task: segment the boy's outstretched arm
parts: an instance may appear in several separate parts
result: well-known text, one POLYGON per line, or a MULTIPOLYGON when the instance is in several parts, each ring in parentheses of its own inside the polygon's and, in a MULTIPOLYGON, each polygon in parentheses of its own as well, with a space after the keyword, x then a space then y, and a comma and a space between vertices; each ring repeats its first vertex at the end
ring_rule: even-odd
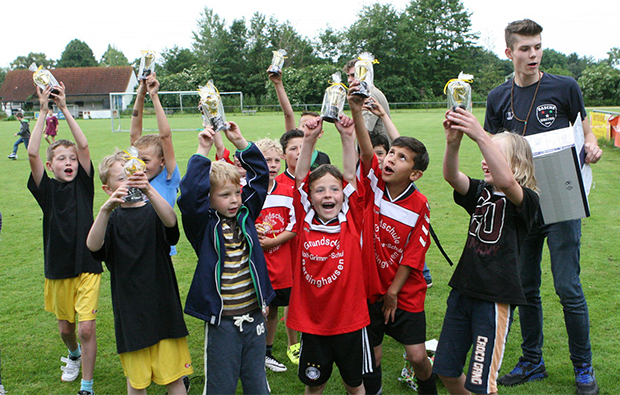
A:
POLYGON ((274 84, 274 85, 279 103, 284 114, 285 122, 285 132, 296 128, 296 125, 294 117, 294 113, 291 105, 283 85, 282 74, 269 73, 269 78, 274 84))
POLYGON ((63 82, 60 82, 60 86, 56 86, 58 94, 51 94, 54 101, 59 108, 63 113, 75 141, 77 147, 78 159, 80 164, 89 176, 91 172, 91 158, 87 138, 78 124, 68 109, 66 102, 66 89, 63 82))
POLYGON ((31 136, 27 150, 28 152, 30 166, 34 183, 37 187, 39 186, 45 171, 45 165, 40 156, 40 146, 45 127, 45 118, 42 114, 47 111, 48 107, 49 97, 52 88, 48 87, 43 91, 37 86, 37 94, 39 98, 40 106, 40 115, 31 134, 31 136))
POLYGON ((213 144, 214 140, 214 135, 215 133, 212 127, 208 126, 202 131, 198 135, 199 144, 196 153, 205 157, 207 157, 213 144))
POLYGON ((462 139, 463 133, 453 128, 453 124, 447 119, 449 111, 446 112, 446 117, 443 121, 444 130, 446 138, 446 149, 444 154, 443 167, 443 174, 444 178, 452 187, 455 191, 462 195, 465 195, 469 189, 469 178, 463 173, 459 171, 459 152, 462 139))
POLYGON ((143 126, 143 117, 144 103, 147 89, 146 86, 146 80, 140 80, 134 104, 131 121, 130 128, 130 145, 132 145, 141 137, 143 126))
POLYGON ((356 164, 357 164, 355 148, 355 144, 356 126, 353 120, 343 114, 335 125, 340 134, 343 151, 343 175, 345 180, 355 188, 357 189, 356 164))
POLYGON ((298 188, 306 177, 310 170, 312 159, 312 155, 319 135, 322 129, 322 125, 323 121, 319 116, 306 122, 307 131, 304 135, 303 142, 296 166, 295 173, 296 188, 298 188))
POLYGON ((370 98, 367 98, 364 103, 363 109, 368 111, 377 117, 382 120, 391 139, 393 140, 401 136, 400 134, 389 116, 383 107, 376 101, 370 98))
POLYGON ((364 99, 357 95, 351 94, 359 89, 359 81, 354 81, 351 85, 348 94, 348 100, 355 126, 355 131, 360 149, 360 159, 366 176, 372 165, 374 153, 369 134, 365 124, 362 112, 364 101, 364 99))
POLYGON ((246 149, 249 144, 242 134, 238 126, 235 122, 229 122, 230 128, 224 131, 228 140, 238 149, 236 150, 242 151, 246 149))
POLYGON ((116 191, 112 192, 109 198, 101 207, 97 216, 94 221, 86 240, 86 244, 89 250, 94 252, 100 250, 104 244, 108 221, 113 210, 124 202, 124 198, 128 192, 128 188, 123 185, 116 189, 116 191))
POLYGON ((156 115, 159 133, 163 151, 164 161, 167 172, 167 179, 171 178, 177 165, 172 139, 172 132, 164 110, 158 95, 160 84, 156 77, 155 72, 147 77, 146 82, 147 89, 153 103, 156 115))

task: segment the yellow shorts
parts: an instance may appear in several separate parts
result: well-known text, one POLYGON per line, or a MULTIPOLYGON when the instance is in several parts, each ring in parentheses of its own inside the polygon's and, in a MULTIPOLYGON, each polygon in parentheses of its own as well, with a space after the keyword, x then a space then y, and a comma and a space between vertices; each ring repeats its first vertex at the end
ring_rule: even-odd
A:
POLYGON ((45 279, 45 310, 54 313, 58 320, 65 320, 71 323, 75 323, 76 312, 78 316, 78 321, 86 321, 95 320, 98 308, 101 278, 101 274, 83 273, 78 276, 73 278, 53 280, 49 279, 45 279))
POLYGON ((167 385, 185 376, 193 373, 193 369, 186 337, 174 339, 163 339, 158 343, 150 347, 130 352, 120 354, 121 362, 125 376, 128 377, 130 383, 133 388, 138 390, 146 388, 150 385, 152 381, 159 385, 167 385))

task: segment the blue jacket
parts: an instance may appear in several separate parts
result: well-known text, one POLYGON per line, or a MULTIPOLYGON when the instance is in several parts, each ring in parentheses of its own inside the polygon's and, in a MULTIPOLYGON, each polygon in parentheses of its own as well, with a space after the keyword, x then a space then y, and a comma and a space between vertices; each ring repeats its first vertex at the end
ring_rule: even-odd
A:
MULTIPOLYGON (((185 309, 185 313, 203 320, 214 325, 219 325, 223 308, 220 286, 222 263, 225 257, 225 252, 220 215, 209 205, 211 160, 201 155, 193 155, 188 162, 187 172, 180 184, 181 194, 177 202, 181 212, 184 230, 198 257, 197 265, 187 298, 185 309)), ((255 226, 255 219, 260 214, 267 192, 269 181, 269 172, 263 155, 255 144, 251 143, 244 151, 237 151, 236 155, 247 172, 246 178, 247 183, 242 190, 242 205, 237 214, 237 220, 247 242, 250 258, 250 269, 259 304, 264 309, 271 301, 275 295, 269 279, 266 263, 255 226)))

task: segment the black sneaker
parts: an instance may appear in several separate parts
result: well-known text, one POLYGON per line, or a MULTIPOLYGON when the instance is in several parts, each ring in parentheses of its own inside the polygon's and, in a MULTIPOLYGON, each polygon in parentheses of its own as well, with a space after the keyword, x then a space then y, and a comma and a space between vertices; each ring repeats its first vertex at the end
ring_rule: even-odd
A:
POLYGON ((593 367, 589 364, 585 363, 580 367, 574 367, 576 386, 578 395, 595 395, 599 393, 599 390, 595 376, 593 367))
POLYGON ((513 386, 532 381, 542 380, 548 376, 543 359, 537 364, 523 360, 521 357, 520 360, 512 371, 509 373, 500 377, 497 381, 498 384, 505 386, 513 386))
POLYGON ((85 390, 80 390, 78 393, 78 395, 94 395, 94 392, 89 391, 85 390))

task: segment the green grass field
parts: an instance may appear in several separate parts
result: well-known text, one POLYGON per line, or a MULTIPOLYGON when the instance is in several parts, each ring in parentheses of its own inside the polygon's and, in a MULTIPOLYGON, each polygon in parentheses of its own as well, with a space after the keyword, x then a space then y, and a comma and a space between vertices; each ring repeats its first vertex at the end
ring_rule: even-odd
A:
MULTIPOLYGON (((0 347, 3 384, 11 394, 75 394, 79 389, 79 381, 68 383, 60 383, 60 357, 67 353, 59 337, 55 316, 44 311, 43 290, 42 213, 26 186, 29 170, 26 152, 20 145, 16 162, 6 159, 16 138, 12 135, 19 129, 16 121, 0 122, 0 146, 5 150, 1 159, 0 184, 3 190, 0 206, 3 216, 3 227, 0 240, 0 347)), ((620 368, 614 358, 620 354, 620 339, 617 334, 620 314, 620 295, 616 286, 620 273, 620 228, 618 219, 620 215, 620 150, 605 144, 603 159, 593 167, 596 186, 590 194, 591 217, 583 221, 581 262, 583 287, 589 304, 594 362, 601 393, 610 394, 620 393, 620 368)), ((424 142, 429 150, 431 163, 424 176, 417 184, 430 200, 432 224, 453 261, 458 260, 465 239, 468 220, 466 213, 453 202, 451 189, 440 174, 445 141, 441 122, 443 110, 393 112, 393 119, 402 134, 414 136, 424 142)), ((545 315, 545 360, 550 377, 543 381, 514 388, 499 388, 503 394, 574 394, 575 388, 561 306, 553 289, 548 254, 545 250, 543 257, 543 282, 542 293, 545 315)), ((111 395, 126 393, 125 380, 115 345, 108 271, 103 276, 99 313, 97 321, 98 353, 95 375, 96 394, 111 395)), ((439 338, 452 271, 435 246, 431 246, 427 256, 434 283, 426 298, 427 333, 428 339, 439 338)), ((88 138, 94 164, 117 148, 127 148, 129 133, 111 133, 109 120, 79 120, 88 138)), ((282 115, 261 113, 255 116, 232 116, 228 119, 237 122, 248 141, 264 137, 279 138, 284 128, 282 115)), ((403 365, 402 348, 387 337, 384 344, 383 385, 385 394, 405 394, 413 392, 397 380, 403 365)), ((287 364, 289 371, 282 373, 267 372, 273 394, 302 393, 303 388, 285 354, 285 333, 281 322, 274 349, 276 357, 287 364)), ((189 342, 195 369, 191 394, 202 393, 204 323, 188 316, 186 320, 190 333, 189 342)), ((196 256, 183 235, 174 261, 183 302, 193 274, 196 256)), ((182 174, 197 145, 197 132, 175 132, 173 137, 177 158, 182 174)), ((481 177, 479 149, 467 140, 461 150, 461 169, 472 177, 481 177)), ((342 158, 337 130, 326 124, 324 134, 317 148, 328 153, 335 164, 340 164, 342 158)), ((511 370, 520 353, 520 332, 516 319, 504 359, 503 372, 511 370)), ((328 384, 326 394, 344 393, 336 372, 328 384)), ((95 213, 107 198, 96 178, 95 213)), ((60 121, 59 138, 71 138, 65 121, 60 121)), ((165 394, 165 388, 152 385, 149 393, 165 394)), ((474 110, 479 119, 483 119, 484 110, 474 110)), ((196 129, 200 127, 200 118, 195 118, 196 129)), ((447 393, 440 383, 439 393, 447 393)))

